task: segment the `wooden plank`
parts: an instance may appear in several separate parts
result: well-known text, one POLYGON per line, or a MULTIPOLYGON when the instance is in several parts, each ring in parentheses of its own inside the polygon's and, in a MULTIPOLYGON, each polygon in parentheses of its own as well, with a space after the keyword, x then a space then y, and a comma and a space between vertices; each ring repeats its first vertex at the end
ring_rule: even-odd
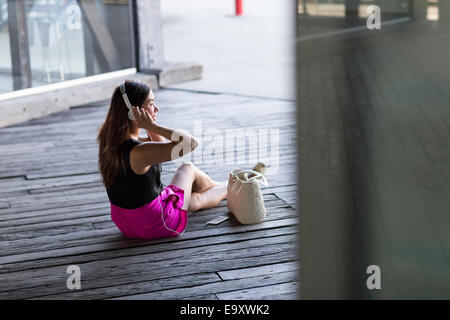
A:
POLYGON ((297 208, 297 197, 298 193, 297 190, 292 190, 294 191, 289 191, 279 192, 275 193, 277 197, 278 197, 283 200, 287 203, 291 205, 295 208, 297 208))
POLYGON ((6 202, 0 202, 0 209, 3 209, 10 208, 10 204, 6 202))
MULTIPOLYGON (((30 206, 34 207, 36 205, 41 208, 46 205, 50 205, 50 207, 63 206, 68 203, 72 203, 72 205, 79 204, 83 204, 83 199, 82 194, 78 193, 73 194, 61 192, 60 197, 56 194, 48 195, 49 194, 30 195, 26 195, 24 192, 24 196, 18 199, 11 196, 4 199, 11 204, 11 213, 15 210, 21 212, 29 210, 30 206)), ((90 193, 89 192, 85 194, 85 203, 101 202, 108 205, 109 201, 107 197, 106 191, 101 189, 97 189, 90 193)))
POLYGON ((30 153, 40 153, 46 151, 47 148, 54 147, 55 143, 51 141, 47 141, 38 143, 30 142, 19 142, 15 141, 15 143, 11 144, 4 144, 0 145, 0 153, 4 156, 12 155, 16 156, 25 154, 30 153))
MULTIPOLYGON (((76 290, 67 292, 63 292, 55 295, 41 295, 38 297, 32 297, 36 300, 63 300, 86 299, 102 299, 122 296, 132 294, 143 294, 143 293, 166 290, 177 288, 182 288, 203 285, 220 281, 220 279, 216 273, 198 273, 187 275, 181 274, 177 276, 151 280, 149 281, 139 281, 132 283, 115 286, 96 288, 87 290, 83 290, 83 285, 81 291, 76 290)), ((185 298, 202 299, 209 299, 211 295, 203 296, 189 296, 185 298)))
MULTIPOLYGON (((57 215, 72 212, 80 212, 86 211, 90 212, 93 210, 109 209, 110 206, 109 203, 95 203, 91 204, 87 203, 74 206, 64 207, 60 207, 56 205, 50 208, 45 209, 41 209, 29 211, 19 212, 6 213, 0 212, 0 225, 5 226, 7 224, 1 224, 7 221, 11 221, 13 223, 10 225, 21 224, 27 224, 27 218, 31 218, 36 219, 42 217, 45 219, 45 216, 54 216, 59 217, 57 215)), ((30 222, 33 223, 33 220, 30 222)))
POLYGON ((187 297, 182 299, 183 300, 218 300, 217 296, 214 294, 209 294, 205 295, 196 295, 187 297))
POLYGON ((286 272, 298 270, 299 266, 297 262, 287 262, 289 263, 274 264, 263 266, 254 267, 241 269, 230 270, 228 271, 218 272, 218 274, 222 280, 232 280, 245 278, 258 276, 265 275, 270 275, 274 273, 286 272))
POLYGON ((72 184, 89 183, 99 181, 101 180, 99 174, 86 174, 82 175, 77 175, 69 176, 54 178, 41 179, 37 180, 5 181, 5 179, 0 179, 0 190, 7 190, 10 192, 15 191, 36 189, 37 188, 57 186, 68 185, 72 184))
POLYGON ((77 219, 69 219, 61 221, 53 221, 42 223, 30 225, 23 225, 8 227, 1 228, 2 232, 1 238, 8 234, 23 232, 34 232, 37 234, 41 233, 42 235, 47 229, 52 229, 56 230, 67 226, 88 225, 92 225, 92 223, 103 222, 109 221, 110 217, 107 215, 102 215, 98 216, 94 216, 77 219))
POLYGON ((259 287, 255 288, 251 288, 221 293, 216 294, 219 300, 270 300, 280 295, 286 295, 292 299, 298 299, 299 286, 299 282, 289 282, 278 284, 265 286, 262 288, 259 287))
POLYGON ((41 188, 37 189, 29 190, 29 194, 40 194, 45 193, 49 194, 53 193, 66 192, 71 194, 75 194, 86 193, 85 189, 89 189, 89 191, 95 190, 96 192, 101 191, 105 191, 105 188, 100 181, 99 182, 87 183, 77 184, 73 185, 56 187, 46 188, 41 188))
MULTIPOLYGON (((159 300, 182 299, 191 295, 195 292, 214 293, 220 300, 222 295, 225 295, 224 291, 234 290, 238 288, 242 290, 242 288, 248 289, 253 287, 255 291, 268 293, 272 289, 273 289, 271 285, 291 281, 297 278, 297 274, 294 272, 283 273, 275 274, 271 277, 260 276, 256 277, 212 283, 194 287, 186 288, 180 288, 160 291, 143 294, 126 296, 112 299, 115 300, 159 300)), ((295 294, 295 289, 291 285, 289 288, 289 293, 295 294)), ((288 290, 280 288, 277 291, 281 293, 288 290)))
POLYGON ((89 230, 90 231, 94 231, 93 225, 89 223, 87 224, 79 224, 75 225, 61 226, 57 228, 51 228, 39 230, 31 231, 25 231, 18 233, 4 234, 0 234, 0 240, 4 241, 5 240, 13 240, 22 239, 25 241, 30 241, 30 238, 46 235, 46 236, 59 235, 67 235, 71 234, 75 232, 85 231, 89 230))
MULTIPOLYGON (((106 200, 102 197, 97 196, 92 198, 87 198, 82 201, 83 199, 79 197, 75 197, 71 200, 63 199, 63 201, 49 202, 41 203, 41 199, 35 199, 34 204, 33 201, 28 201, 24 203, 10 201, 11 207, 4 209, 0 212, 0 215, 4 214, 19 213, 24 213, 28 212, 31 205, 33 205, 33 209, 39 211, 39 210, 52 209, 58 207, 63 208, 76 207, 85 204, 92 204, 99 203, 105 205, 106 200)), ((67 210, 72 210, 71 208, 67 210)))

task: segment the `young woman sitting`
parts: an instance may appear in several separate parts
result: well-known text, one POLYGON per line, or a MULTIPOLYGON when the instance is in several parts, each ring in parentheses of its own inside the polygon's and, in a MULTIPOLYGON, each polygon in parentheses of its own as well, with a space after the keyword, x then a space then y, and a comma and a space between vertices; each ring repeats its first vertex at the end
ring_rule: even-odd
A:
POLYGON ((227 195, 227 186, 215 181, 188 161, 178 167, 169 185, 164 187, 161 182, 162 163, 172 161, 193 151, 198 145, 197 139, 186 133, 156 123, 159 110, 155 103, 155 97, 150 87, 143 83, 128 80, 115 89, 105 121, 101 127, 97 139, 99 146, 99 168, 110 202, 112 220, 126 237, 133 238, 151 239, 174 236, 184 232, 188 221, 188 211, 192 212, 217 206, 227 195), (148 137, 144 139, 139 137, 140 128, 145 129, 148 137))

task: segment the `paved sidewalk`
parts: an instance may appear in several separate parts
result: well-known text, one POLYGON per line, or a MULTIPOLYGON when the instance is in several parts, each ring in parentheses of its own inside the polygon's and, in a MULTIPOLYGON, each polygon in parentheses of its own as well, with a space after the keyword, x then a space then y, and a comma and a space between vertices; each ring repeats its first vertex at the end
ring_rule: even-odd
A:
POLYGON ((166 61, 193 61, 202 64, 204 68, 204 79, 175 85, 170 87, 204 91, 221 92, 285 99, 295 99, 295 55, 294 46, 295 24, 295 2, 290 0, 243 0, 244 8, 244 15, 239 17, 234 16, 234 0, 193 0, 189 1, 177 0, 161 0, 163 19, 163 26, 166 61))

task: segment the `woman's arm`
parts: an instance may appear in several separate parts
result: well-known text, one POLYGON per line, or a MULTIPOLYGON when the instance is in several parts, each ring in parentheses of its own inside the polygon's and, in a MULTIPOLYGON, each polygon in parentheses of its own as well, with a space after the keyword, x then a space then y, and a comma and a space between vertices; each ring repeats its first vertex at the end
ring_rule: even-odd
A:
POLYGON ((154 141, 141 144, 133 148, 135 161, 138 167, 145 167, 152 164, 170 161, 181 157, 193 151, 199 144, 197 140, 193 136, 186 132, 159 125, 155 123, 146 110, 144 110, 142 114, 137 108, 133 107, 133 112, 136 119, 135 121, 140 128, 144 128, 151 137, 151 133, 158 135, 169 140, 169 142, 154 141))
POLYGON ((151 131, 146 130, 148 136, 147 141, 148 141, 165 142, 166 140, 161 136, 151 131))
POLYGON ((162 137, 161 136, 154 133, 150 131, 146 130, 147 136, 148 137, 144 138, 138 137, 139 141, 144 142, 154 141, 159 142, 165 142, 166 140, 162 137))

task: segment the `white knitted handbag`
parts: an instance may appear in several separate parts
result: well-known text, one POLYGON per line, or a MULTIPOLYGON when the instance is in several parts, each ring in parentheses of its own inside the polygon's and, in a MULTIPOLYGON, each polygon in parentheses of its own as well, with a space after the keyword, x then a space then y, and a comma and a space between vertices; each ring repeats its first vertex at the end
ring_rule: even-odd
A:
POLYGON ((260 188, 260 184, 267 186, 268 184, 266 179, 263 174, 253 170, 241 170, 233 170, 229 175, 228 186, 227 207, 241 224, 255 224, 264 221, 266 213, 263 196, 260 188))

